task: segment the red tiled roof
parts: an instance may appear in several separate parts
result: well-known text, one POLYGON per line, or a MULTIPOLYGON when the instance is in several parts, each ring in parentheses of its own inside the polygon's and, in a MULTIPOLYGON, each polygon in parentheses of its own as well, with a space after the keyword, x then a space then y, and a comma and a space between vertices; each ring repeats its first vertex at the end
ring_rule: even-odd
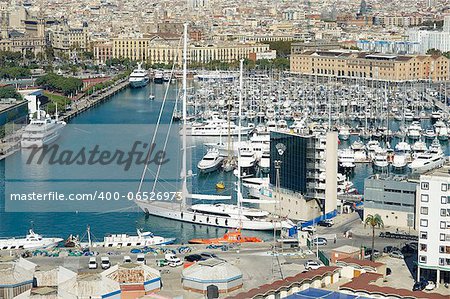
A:
POLYGON ((358 259, 350 257, 348 257, 346 258, 337 260, 336 264, 337 263, 341 262, 341 263, 358 265, 364 267, 371 267, 375 269, 379 267, 384 265, 383 263, 375 262, 369 260, 363 259, 358 259))
POLYGON ((410 298, 419 299, 423 298, 432 299, 447 299, 450 297, 435 293, 431 293, 419 291, 412 291, 405 289, 400 289, 389 287, 384 287, 371 284, 384 276, 380 274, 372 273, 363 273, 358 277, 340 287, 341 290, 349 290, 353 292, 363 292, 369 295, 381 295, 385 297, 410 298))
POLYGON ((311 270, 307 272, 298 274, 294 276, 288 277, 282 280, 277 280, 270 284, 265 284, 258 287, 250 290, 246 292, 243 292, 231 297, 228 297, 228 299, 247 299, 252 298, 259 295, 263 295, 271 291, 277 290, 283 287, 288 287, 295 283, 301 283, 307 280, 313 280, 314 278, 321 277, 331 274, 341 268, 338 267, 322 267, 316 270, 311 270))

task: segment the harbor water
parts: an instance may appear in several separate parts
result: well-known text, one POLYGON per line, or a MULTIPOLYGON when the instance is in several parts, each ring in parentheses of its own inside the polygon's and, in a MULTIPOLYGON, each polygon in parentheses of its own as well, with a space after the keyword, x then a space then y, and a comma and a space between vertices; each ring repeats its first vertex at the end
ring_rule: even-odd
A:
MULTIPOLYGON (((226 231, 225 229, 189 224, 151 216, 147 216, 135 206, 119 212, 107 210, 89 213, 72 211, 68 212, 11 212, 5 211, 5 178, 7 177, 5 161, 0 161, 0 237, 24 236, 32 224, 36 232, 48 236, 55 236, 65 238, 70 234, 82 236, 89 224, 93 236, 98 240, 102 240, 104 235, 111 233, 122 233, 135 234, 137 228, 141 228, 160 236, 177 238, 177 243, 182 243, 194 238, 206 238, 221 237, 226 231)), ((101 125, 109 124, 114 125, 156 124, 167 84, 151 84, 144 88, 134 89, 128 88, 115 95, 108 101, 82 114, 71 120, 70 125, 96 124, 101 125), (148 99, 150 92, 156 96, 154 101, 148 99)), ((192 149, 192 192, 197 193, 228 195, 234 195, 236 177, 231 173, 215 172, 204 175, 196 175, 196 165, 206 152, 202 139, 194 139, 192 149), (225 183, 225 190, 218 191, 215 184, 220 181, 225 183)), ((350 177, 359 193, 363 192, 364 179, 373 173, 372 164, 358 163, 354 172, 350 177)), ((171 115, 179 89, 177 83, 169 86, 167 106, 162 116, 161 123, 166 124, 170 123, 171 115)), ((252 232, 248 234, 270 240, 272 234, 268 232, 252 232)), ((138 188, 139 180, 129 180, 127 188, 135 192, 138 188)), ((352 135, 349 140, 340 144, 341 149, 347 147, 358 137, 352 135)), ((169 147, 170 155, 174 156, 179 155, 180 147, 169 147)), ((99 144, 106 141, 101 136, 91 135, 92 140, 99 144)), ((23 152, 19 152, 12 157, 13 161, 21 161, 23 152)), ((445 154, 449 155, 449 144, 442 144, 445 154)), ((76 137, 69 142, 77 143, 76 137)), ((29 177, 28 173, 23 173, 23 177, 29 177)), ((151 187, 144 185, 143 190, 151 187)), ((179 124, 173 124, 176 129, 179 124)), ((22 177, 20 173, 15 177, 22 177)), ((394 141, 391 147, 396 146, 394 141)))

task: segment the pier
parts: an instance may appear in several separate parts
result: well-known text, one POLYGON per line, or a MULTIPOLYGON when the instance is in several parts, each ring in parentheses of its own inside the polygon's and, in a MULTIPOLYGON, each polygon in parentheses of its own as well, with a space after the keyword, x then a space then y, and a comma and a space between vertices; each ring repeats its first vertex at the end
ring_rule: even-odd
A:
MULTIPOLYGON (((80 99, 76 100, 71 103, 71 109, 67 111, 62 115, 61 114, 60 119, 69 122, 71 119, 84 112, 103 103, 111 98, 111 97, 127 87, 128 85, 128 78, 119 81, 112 87, 97 91, 91 95, 83 95, 80 99)), ((0 161, 20 150, 20 142, 21 136, 23 132, 23 127, 12 134, 4 137, 0 145, 0 161)))

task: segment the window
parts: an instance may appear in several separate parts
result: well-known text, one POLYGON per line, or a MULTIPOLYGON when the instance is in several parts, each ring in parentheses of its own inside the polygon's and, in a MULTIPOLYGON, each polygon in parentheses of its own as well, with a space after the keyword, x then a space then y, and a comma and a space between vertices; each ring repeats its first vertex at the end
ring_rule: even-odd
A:
POLYGON ((419 257, 419 262, 422 263, 426 263, 427 259, 427 257, 422 255, 420 256, 419 257))
POLYGON ((446 209, 440 209, 440 216, 441 216, 445 217, 446 215, 446 209))
POLYGON ((428 227, 428 220, 426 219, 421 219, 420 222, 420 226, 423 227, 428 227))
POLYGON ((423 215, 428 215, 428 207, 421 207, 420 213, 423 215))
POLYGON ((445 221, 441 221, 440 223, 440 227, 441 229, 445 229, 446 227, 446 222, 445 221))
POLYGON ((421 190, 429 190, 429 183, 427 182, 422 182, 421 185, 421 190))
POLYGON ((421 201, 424 202, 428 202, 429 201, 429 197, 428 194, 422 194, 421 197, 421 201))
POLYGON ((448 185, 444 183, 442 184, 441 185, 441 191, 447 191, 448 187, 448 185))
POLYGON ((422 251, 426 252, 427 250, 427 244, 420 244, 420 251, 422 251))
POLYGON ((445 262, 444 258, 439 258, 439 264, 440 266, 444 266, 444 260, 445 262))
POLYGON ((420 239, 427 239, 427 232, 420 232, 420 239))
POLYGON ((446 204, 447 202, 447 197, 445 196, 441 196, 441 204, 446 204))
POLYGON ((441 233, 440 236, 440 241, 445 241, 446 238, 446 234, 441 233))

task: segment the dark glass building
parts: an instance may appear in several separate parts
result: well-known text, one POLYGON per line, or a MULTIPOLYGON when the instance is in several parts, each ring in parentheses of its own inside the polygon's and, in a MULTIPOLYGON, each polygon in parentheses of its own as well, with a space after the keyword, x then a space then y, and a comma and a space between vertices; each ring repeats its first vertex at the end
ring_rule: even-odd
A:
POLYGON ((314 160, 314 138, 311 136, 302 136, 293 134, 276 132, 270 132, 270 155, 271 159, 270 172, 270 184, 276 187, 276 176, 275 161, 277 160, 281 161, 280 174, 280 188, 304 194, 308 193, 308 175, 311 164, 314 160))

